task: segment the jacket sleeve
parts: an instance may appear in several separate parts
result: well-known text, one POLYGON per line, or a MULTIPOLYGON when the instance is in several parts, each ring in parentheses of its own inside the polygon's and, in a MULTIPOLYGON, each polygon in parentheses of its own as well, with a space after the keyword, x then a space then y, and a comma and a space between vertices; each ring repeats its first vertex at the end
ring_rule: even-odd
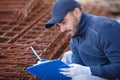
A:
POLYGON ((76 63, 79 64, 84 65, 81 59, 77 50, 77 46, 79 45, 79 39, 77 38, 71 38, 70 43, 70 47, 73 54, 72 55, 72 63, 76 63))
POLYGON ((100 66, 92 66, 90 67, 91 69, 92 74, 98 76, 110 79, 120 79, 120 24, 115 21, 112 21, 104 23, 104 26, 103 24, 102 28, 99 33, 99 39, 98 43, 101 48, 105 54, 105 55, 109 61, 111 63, 102 66, 98 65, 100 66))

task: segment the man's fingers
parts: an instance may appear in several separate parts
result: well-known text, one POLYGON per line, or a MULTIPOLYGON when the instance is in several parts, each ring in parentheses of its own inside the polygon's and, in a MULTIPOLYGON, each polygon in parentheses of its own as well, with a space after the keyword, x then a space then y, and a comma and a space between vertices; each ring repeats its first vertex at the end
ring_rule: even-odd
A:
POLYGON ((68 72, 60 72, 60 74, 66 75, 70 75, 69 74, 68 72))
POLYGON ((68 72, 60 72, 60 74, 62 74, 66 76, 67 77, 71 77, 71 74, 68 72))
POLYGON ((70 67, 78 66, 78 64, 76 64, 72 63, 74 64, 69 64, 70 67))
POLYGON ((69 72, 70 70, 70 68, 61 68, 60 70, 64 72, 69 72))

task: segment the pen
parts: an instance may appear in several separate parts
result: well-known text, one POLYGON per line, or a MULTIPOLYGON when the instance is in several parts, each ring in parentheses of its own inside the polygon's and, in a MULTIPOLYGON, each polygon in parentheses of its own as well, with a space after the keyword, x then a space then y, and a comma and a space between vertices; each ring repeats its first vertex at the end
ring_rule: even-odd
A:
POLYGON ((39 60, 41 61, 41 59, 34 48, 31 46, 30 47, 32 51, 39 60))
POLYGON ((39 57, 40 56, 42 55, 44 51, 46 51, 47 48, 43 48, 45 49, 40 53, 39 57))

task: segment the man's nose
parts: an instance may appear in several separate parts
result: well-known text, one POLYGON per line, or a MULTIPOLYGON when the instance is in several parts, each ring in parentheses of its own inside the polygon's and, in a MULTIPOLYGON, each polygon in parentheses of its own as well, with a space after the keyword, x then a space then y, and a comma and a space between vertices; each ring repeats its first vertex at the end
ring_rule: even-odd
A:
POLYGON ((64 27, 60 27, 61 32, 64 32, 65 30, 65 28, 64 27))

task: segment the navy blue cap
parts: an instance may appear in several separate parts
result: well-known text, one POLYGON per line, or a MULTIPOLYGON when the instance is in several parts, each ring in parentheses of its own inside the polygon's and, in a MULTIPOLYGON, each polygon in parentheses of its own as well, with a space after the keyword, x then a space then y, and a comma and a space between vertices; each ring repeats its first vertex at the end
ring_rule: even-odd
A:
POLYGON ((63 19, 64 19, 65 15, 69 12, 74 10, 74 9, 78 7, 79 8, 81 9, 81 6, 77 1, 73 0, 57 0, 53 6, 52 11, 52 17, 45 25, 46 28, 50 28, 51 27, 55 24, 58 23, 63 19))

